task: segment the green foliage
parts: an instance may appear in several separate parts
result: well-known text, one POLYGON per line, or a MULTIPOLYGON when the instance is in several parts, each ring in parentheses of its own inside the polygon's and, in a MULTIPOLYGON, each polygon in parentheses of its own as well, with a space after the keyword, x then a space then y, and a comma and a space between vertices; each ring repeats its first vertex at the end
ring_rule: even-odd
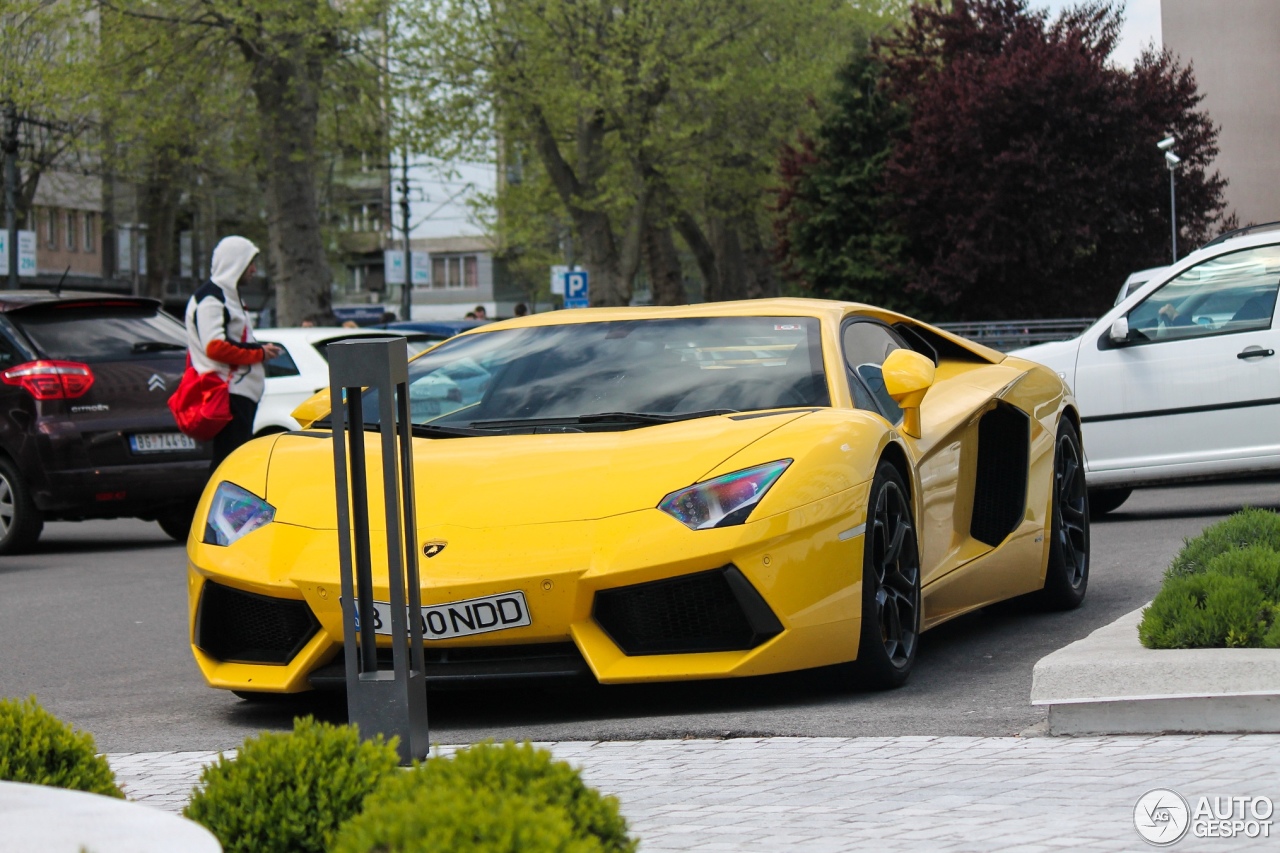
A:
POLYGON ((355 726, 333 726, 308 717, 296 719, 293 733, 266 733, 246 739, 234 761, 224 757, 203 771, 201 784, 183 814, 208 828, 219 840, 227 853, 263 853, 325 850, 340 825, 360 812, 364 799, 399 763, 393 740, 390 744, 379 738, 362 744, 355 726))
POLYGON ((449 758, 437 757, 418 765, 412 772, 386 778, 368 801, 365 818, 344 829, 336 849, 348 853, 373 850, 461 850, 492 851, 523 850, 524 836, 517 834, 521 822, 536 814, 552 815, 530 824, 528 843, 543 845, 528 849, 566 851, 605 851, 609 853, 632 853, 638 843, 627 837, 627 827, 616 800, 587 787, 576 769, 531 745, 508 742, 500 746, 484 742, 449 758), (409 845, 415 833, 392 825, 394 815, 406 818, 418 811, 424 815, 413 827, 435 826, 434 820, 444 820, 439 829, 440 847, 409 845), (488 803, 491 811, 501 804, 497 816, 485 818, 482 810, 468 808, 447 819, 436 807, 451 809, 471 801, 488 803), (464 836, 470 831, 487 840, 481 846, 453 848, 444 840, 464 836))
POLYGON ((1213 558, 1229 551, 1256 545, 1280 552, 1280 514, 1265 509, 1245 508, 1226 519, 1205 529, 1198 537, 1185 540, 1184 547, 1174 559, 1166 573, 1169 578, 1204 572, 1213 558))
POLYGON ((514 792, 419 785, 408 798, 373 800, 365 811, 342 827, 332 847, 333 853, 522 853, 597 853, 604 849, 595 837, 578 835, 565 810, 514 792))
POLYGON ((1258 646, 1269 628, 1267 620, 1271 610, 1257 583, 1249 577, 1204 573, 1168 579, 1144 614, 1139 627, 1139 637, 1144 646, 1155 649, 1246 647, 1258 646))
POLYGON ((43 709, 33 696, 25 700, 0 699, 0 780, 42 785, 84 791, 120 798, 124 796, 115 782, 114 775, 105 759, 97 755, 93 737, 85 732, 78 732, 43 709))

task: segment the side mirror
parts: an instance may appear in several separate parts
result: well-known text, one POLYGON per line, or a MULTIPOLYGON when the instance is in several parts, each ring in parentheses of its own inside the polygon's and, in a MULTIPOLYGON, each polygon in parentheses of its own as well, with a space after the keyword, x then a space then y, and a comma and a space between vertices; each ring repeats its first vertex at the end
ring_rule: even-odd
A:
POLYGON ((1114 320, 1109 333, 1109 337, 1112 342, 1118 344, 1129 343, 1130 331, 1128 321, 1126 316, 1122 316, 1114 320))
POLYGON ((297 421, 303 429, 307 429, 316 421, 328 415, 331 409, 329 388, 323 388, 297 406, 290 415, 297 421))
POLYGON ((882 374, 886 391, 904 411, 903 431, 915 438, 921 438, 919 408, 926 393, 935 381, 935 367, 931 359, 919 353, 905 349, 898 349, 889 354, 882 365, 882 374))

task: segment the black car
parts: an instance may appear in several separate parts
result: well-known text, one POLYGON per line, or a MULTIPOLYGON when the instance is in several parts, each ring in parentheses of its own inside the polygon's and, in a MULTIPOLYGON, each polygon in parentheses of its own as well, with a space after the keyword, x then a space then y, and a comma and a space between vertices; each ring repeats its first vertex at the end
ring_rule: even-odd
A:
POLYGON ((154 520, 173 538, 185 541, 194 508, 208 476, 212 448, 179 433, 167 403, 186 367, 185 331, 180 323, 162 311, 158 300, 87 293, 0 291, 0 555, 28 550, 39 537, 45 520, 133 517, 154 520))

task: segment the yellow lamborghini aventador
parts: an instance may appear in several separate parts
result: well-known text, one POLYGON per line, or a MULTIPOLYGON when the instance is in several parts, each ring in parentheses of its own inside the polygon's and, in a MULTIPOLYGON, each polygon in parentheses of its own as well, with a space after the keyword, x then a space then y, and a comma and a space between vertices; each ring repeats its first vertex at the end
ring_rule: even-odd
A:
MULTIPOLYGON (((1085 595, 1089 568, 1088 512, 1076 405, 1057 374, 891 312, 855 303, 780 299, 677 307, 561 311, 487 325, 445 341, 410 363, 408 375, 428 682, 580 677, 611 683, 746 676, 843 663, 864 683, 893 687, 908 678, 922 631, 975 608, 1020 595, 1052 609, 1077 607, 1085 595)), ((261 438, 242 447, 219 468, 203 495, 188 544, 191 643, 209 684, 249 695, 343 685, 343 641, 333 459, 326 404, 313 399, 296 413, 305 429, 261 438)), ((379 621, 390 625, 384 537, 373 536, 379 621)), ((370 495, 381 496, 376 423, 368 434, 370 495)), ((390 653, 389 626, 378 637, 390 653)))

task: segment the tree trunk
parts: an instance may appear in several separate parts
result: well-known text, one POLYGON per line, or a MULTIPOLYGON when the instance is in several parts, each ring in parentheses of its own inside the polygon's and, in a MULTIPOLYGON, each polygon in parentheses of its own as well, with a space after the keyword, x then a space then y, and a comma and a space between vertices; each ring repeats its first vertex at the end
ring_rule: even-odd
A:
POLYGON ((682 305, 688 302, 684 286, 682 270, 670 225, 656 225, 651 222, 644 228, 644 254, 651 287, 653 305, 682 305))
POLYGON ((752 217, 744 216, 740 221, 742 245, 747 273, 746 297, 751 299, 777 297, 781 292, 781 284, 773 258, 773 249, 764 243, 758 223, 752 217))
POLYGON ((739 300, 747 297, 747 262, 743 252, 738 231, 733 221, 717 216, 710 220, 710 242, 715 253, 717 274, 710 292, 706 296, 707 301, 739 300))
POLYGON ((680 211, 675 218, 676 229, 694 256, 703 282, 702 295, 704 301, 712 301, 708 293, 716 291, 714 283, 718 276, 715 252, 702 229, 692 214, 686 211, 680 211))
POLYGON ((304 317, 315 314, 327 315, 332 312, 331 274, 322 238, 316 193, 315 154, 319 93, 324 67, 317 59, 302 61, 278 55, 271 57, 253 56, 252 87, 259 105, 265 179, 269 258, 276 297, 277 324, 297 325, 304 317))
POLYGON ((180 194, 179 187, 175 178, 172 158, 160 153, 153 164, 145 184, 141 188, 142 204, 147 226, 146 259, 147 269, 142 295, 157 299, 164 300, 168 282, 174 273, 177 210, 180 194))

